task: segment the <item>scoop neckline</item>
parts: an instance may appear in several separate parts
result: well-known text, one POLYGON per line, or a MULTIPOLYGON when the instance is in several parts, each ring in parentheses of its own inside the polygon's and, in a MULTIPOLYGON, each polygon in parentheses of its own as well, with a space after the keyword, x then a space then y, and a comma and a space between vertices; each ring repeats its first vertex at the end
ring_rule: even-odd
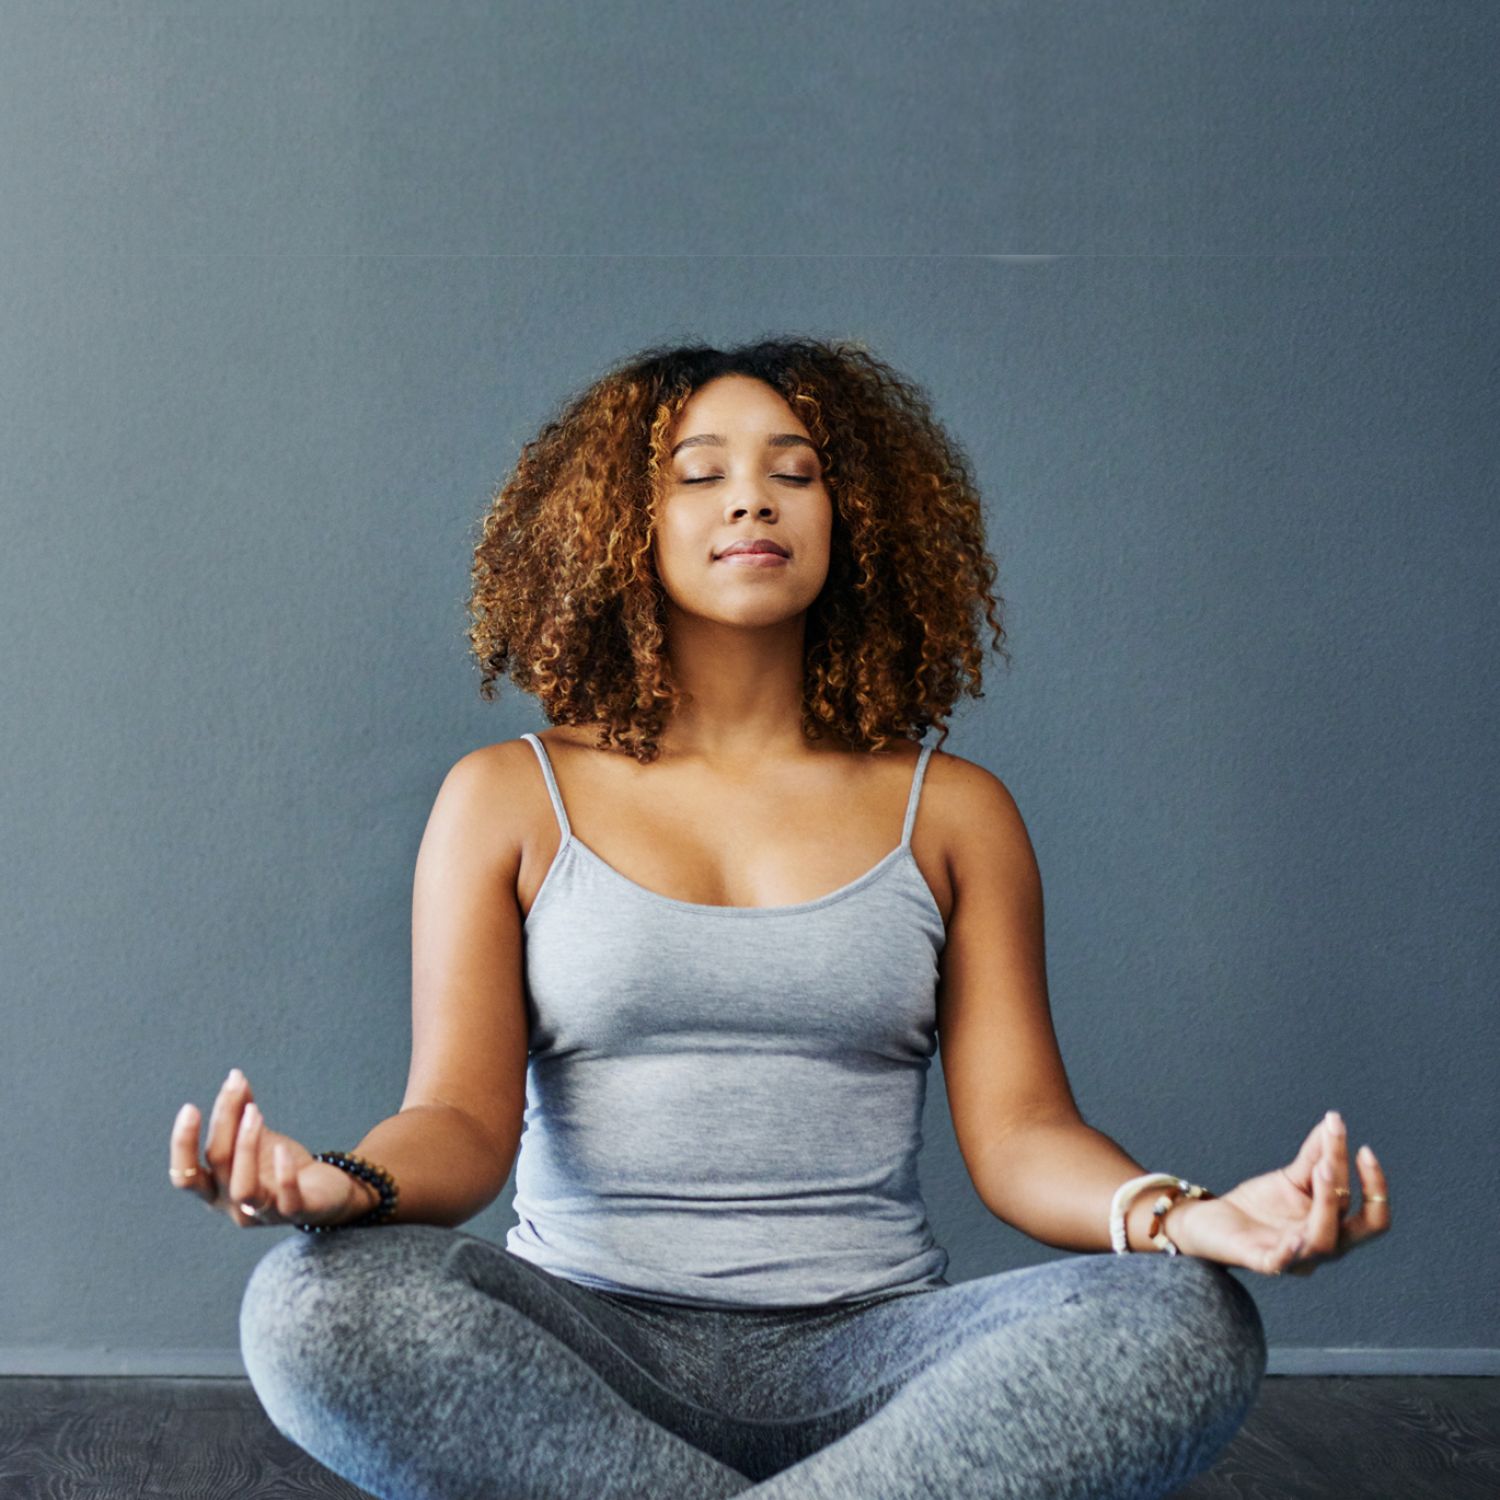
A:
POLYGON ((821 909, 860 892, 900 863, 903 855, 910 860, 926 895, 927 903, 941 924, 942 916, 925 878, 911 853, 910 841, 905 841, 890 851, 866 871, 835 890, 803 902, 768 906, 746 906, 691 902, 656 891, 625 875, 570 831, 555 855, 524 920, 527 925, 539 908, 561 860, 568 851, 575 848, 624 888, 649 901, 684 912, 737 918, 797 915, 821 909))

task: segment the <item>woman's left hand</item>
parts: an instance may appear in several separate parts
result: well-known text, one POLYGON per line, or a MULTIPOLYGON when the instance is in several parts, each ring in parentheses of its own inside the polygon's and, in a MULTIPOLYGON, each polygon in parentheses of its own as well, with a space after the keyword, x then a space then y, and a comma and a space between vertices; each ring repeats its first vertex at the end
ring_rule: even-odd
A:
POLYGON ((1330 1111, 1312 1130, 1289 1165, 1247 1180, 1223 1195, 1212 1199, 1182 1199, 1166 1213, 1162 1226, 1181 1252, 1270 1275, 1309 1275, 1317 1267, 1386 1232, 1391 1221, 1386 1176, 1368 1145, 1357 1156, 1362 1196, 1360 1207, 1350 1214, 1349 1163, 1346 1130, 1338 1113, 1330 1111))

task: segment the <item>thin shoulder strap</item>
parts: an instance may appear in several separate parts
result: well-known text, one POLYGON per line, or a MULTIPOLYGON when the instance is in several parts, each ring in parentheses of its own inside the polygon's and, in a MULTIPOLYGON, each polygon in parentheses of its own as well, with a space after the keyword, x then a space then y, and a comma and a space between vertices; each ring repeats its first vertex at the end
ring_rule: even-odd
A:
POLYGON ((522 737, 531 743, 538 757, 556 817, 560 827, 562 841, 566 842, 571 835, 570 825, 549 756, 541 739, 535 733, 525 732, 522 737))
POLYGON ((909 843, 913 828, 922 786, 927 766, 934 744, 929 743, 923 746, 916 763, 908 801, 901 842, 903 847, 909 843))

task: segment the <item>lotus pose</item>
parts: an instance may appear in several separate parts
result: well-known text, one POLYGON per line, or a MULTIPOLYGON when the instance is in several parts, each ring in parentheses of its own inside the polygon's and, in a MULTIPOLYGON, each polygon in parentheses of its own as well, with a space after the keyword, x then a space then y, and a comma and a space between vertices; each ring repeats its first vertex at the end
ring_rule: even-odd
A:
MULTIPOLYGON (((1266 1364, 1264 1326, 1241 1272, 1306 1274, 1388 1229, 1387 1183, 1367 1146, 1354 1158, 1363 1202, 1353 1210, 1347 1130, 1334 1112, 1315 1123, 1285 1164, 1216 1193, 1190 1139, 1170 1162, 1140 1163, 1080 1115, 1059 1053, 1046 994, 1041 876, 1017 803, 992 771, 941 748, 957 697, 980 694, 983 630, 1006 651, 974 478, 917 387, 858 345, 787 338, 736 348, 652 348, 598 378, 543 427, 492 499, 474 552, 469 635, 488 700, 500 675, 539 699, 550 727, 467 752, 443 776, 415 864, 413 1042, 405 1100, 350 1149, 315 1152, 263 1120, 250 1079, 232 1070, 206 1124, 185 1104, 171 1132, 171 1181, 243 1227, 297 1226, 255 1264, 240 1309, 241 1348, 254 1389, 275 1427, 334 1471, 381 1497, 757 1497, 761 1500, 1162 1496, 1214 1462, 1253 1405, 1266 1364), (937 1044, 957 1145, 980 1198, 995 1216, 1066 1256, 956 1282, 928 1221, 916 1173, 929 1066, 937 1044), (498 1197, 515 1167, 514 1220, 502 1244, 458 1228, 498 1197)), ((1166 1109, 1174 1084, 1136 1078, 1166 1109)))

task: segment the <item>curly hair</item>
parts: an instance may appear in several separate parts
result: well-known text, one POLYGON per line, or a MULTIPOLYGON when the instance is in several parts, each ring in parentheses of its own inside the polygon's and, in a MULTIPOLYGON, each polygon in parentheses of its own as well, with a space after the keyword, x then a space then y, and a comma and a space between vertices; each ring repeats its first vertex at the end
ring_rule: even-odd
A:
POLYGON ((806 619, 802 721, 808 739, 831 737, 851 748, 882 751, 894 739, 918 739, 946 717, 961 692, 982 699, 983 627, 1009 666, 994 564, 985 545, 981 502, 966 453, 933 416, 924 391, 854 341, 788 337, 720 349, 702 344, 653 346, 616 365, 554 411, 492 497, 474 549, 467 635, 482 672, 480 697, 492 701, 500 674, 539 699, 551 724, 599 724, 598 746, 654 761, 663 727, 683 698, 665 649, 666 599, 652 556, 672 424, 694 391, 718 376, 737 373, 760 379, 779 392, 806 427, 817 447, 833 509, 829 574, 806 619))

